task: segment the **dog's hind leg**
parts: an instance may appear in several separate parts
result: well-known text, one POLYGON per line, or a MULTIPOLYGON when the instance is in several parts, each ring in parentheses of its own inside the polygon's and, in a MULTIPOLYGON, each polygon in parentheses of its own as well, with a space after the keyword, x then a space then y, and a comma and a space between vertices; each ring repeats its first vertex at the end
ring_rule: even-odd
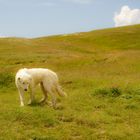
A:
POLYGON ((56 96, 55 93, 56 95, 55 90, 51 89, 48 90, 48 91, 49 95, 50 93, 52 104, 53 108, 56 108, 56 96))
POLYGON ((44 103, 47 99, 48 98, 47 91, 44 87, 43 82, 41 82, 40 85, 44 96, 40 101, 40 103, 44 103))

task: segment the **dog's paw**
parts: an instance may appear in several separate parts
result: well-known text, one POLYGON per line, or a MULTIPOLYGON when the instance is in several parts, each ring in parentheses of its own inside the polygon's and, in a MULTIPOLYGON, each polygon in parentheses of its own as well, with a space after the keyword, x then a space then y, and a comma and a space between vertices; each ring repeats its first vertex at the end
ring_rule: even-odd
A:
POLYGON ((28 103, 27 104, 27 105, 31 105, 32 103, 30 99, 28 103))
POLYGON ((39 102, 40 104, 45 103, 46 99, 44 98, 42 98, 39 102))
POLYGON ((29 105, 35 105, 36 103, 36 101, 34 101, 28 100, 30 101, 26 104, 29 105))
POLYGON ((46 104, 51 107, 53 106, 52 102, 48 101, 47 100, 46 104))
POLYGON ((24 104, 21 104, 20 107, 24 107, 24 104))

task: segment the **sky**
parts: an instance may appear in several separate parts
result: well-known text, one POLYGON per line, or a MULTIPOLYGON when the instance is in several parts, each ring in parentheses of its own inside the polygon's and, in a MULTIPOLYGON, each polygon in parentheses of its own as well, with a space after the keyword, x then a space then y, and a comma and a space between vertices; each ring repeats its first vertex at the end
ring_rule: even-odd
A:
POLYGON ((36 37, 54 35, 61 34, 65 34, 78 32, 82 32, 100 29, 114 27, 136 24, 140 23, 140 0, 0 0, 0 37, 7 37, 11 36, 18 37, 23 37, 32 38, 36 37))

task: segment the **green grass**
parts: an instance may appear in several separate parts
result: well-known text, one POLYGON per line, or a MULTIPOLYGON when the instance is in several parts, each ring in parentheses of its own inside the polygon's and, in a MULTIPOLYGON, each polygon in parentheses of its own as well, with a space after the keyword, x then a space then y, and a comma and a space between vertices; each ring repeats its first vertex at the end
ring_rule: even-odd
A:
MULTIPOLYGON (((16 38, 1 38, 0 41, 0 127, 0 139, 5 140, 9 139, 14 140, 85 140, 140 140, 140 77, 140 25, 139 25, 125 27, 108 29, 75 34, 54 36, 30 39, 16 38), (49 68, 55 71, 58 75, 62 86, 69 96, 65 99, 58 96, 58 108, 55 110, 46 105, 41 106, 37 103, 31 106, 20 107, 18 93, 14 81, 14 76, 17 70, 25 67, 40 67, 49 68)), ((36 100, 39 101, 42 96, 40 89, 37 87, 36 94, 36 100)), ((29 98, 29 94, 25 93, 26 104, 29 98)))

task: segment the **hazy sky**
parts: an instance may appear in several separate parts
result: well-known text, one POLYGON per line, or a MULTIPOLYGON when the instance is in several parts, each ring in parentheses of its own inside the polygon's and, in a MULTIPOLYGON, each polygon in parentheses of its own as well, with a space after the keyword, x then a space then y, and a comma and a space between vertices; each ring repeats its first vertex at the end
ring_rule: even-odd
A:
POLYGON ((29 37, 35 37, 51 35, 58 34, 78 32, 111 27, 134 23, 140 23, 139 18, 140 20, 140 0, 0 0, 0 36, 2 37, 6 36, 29 37))

